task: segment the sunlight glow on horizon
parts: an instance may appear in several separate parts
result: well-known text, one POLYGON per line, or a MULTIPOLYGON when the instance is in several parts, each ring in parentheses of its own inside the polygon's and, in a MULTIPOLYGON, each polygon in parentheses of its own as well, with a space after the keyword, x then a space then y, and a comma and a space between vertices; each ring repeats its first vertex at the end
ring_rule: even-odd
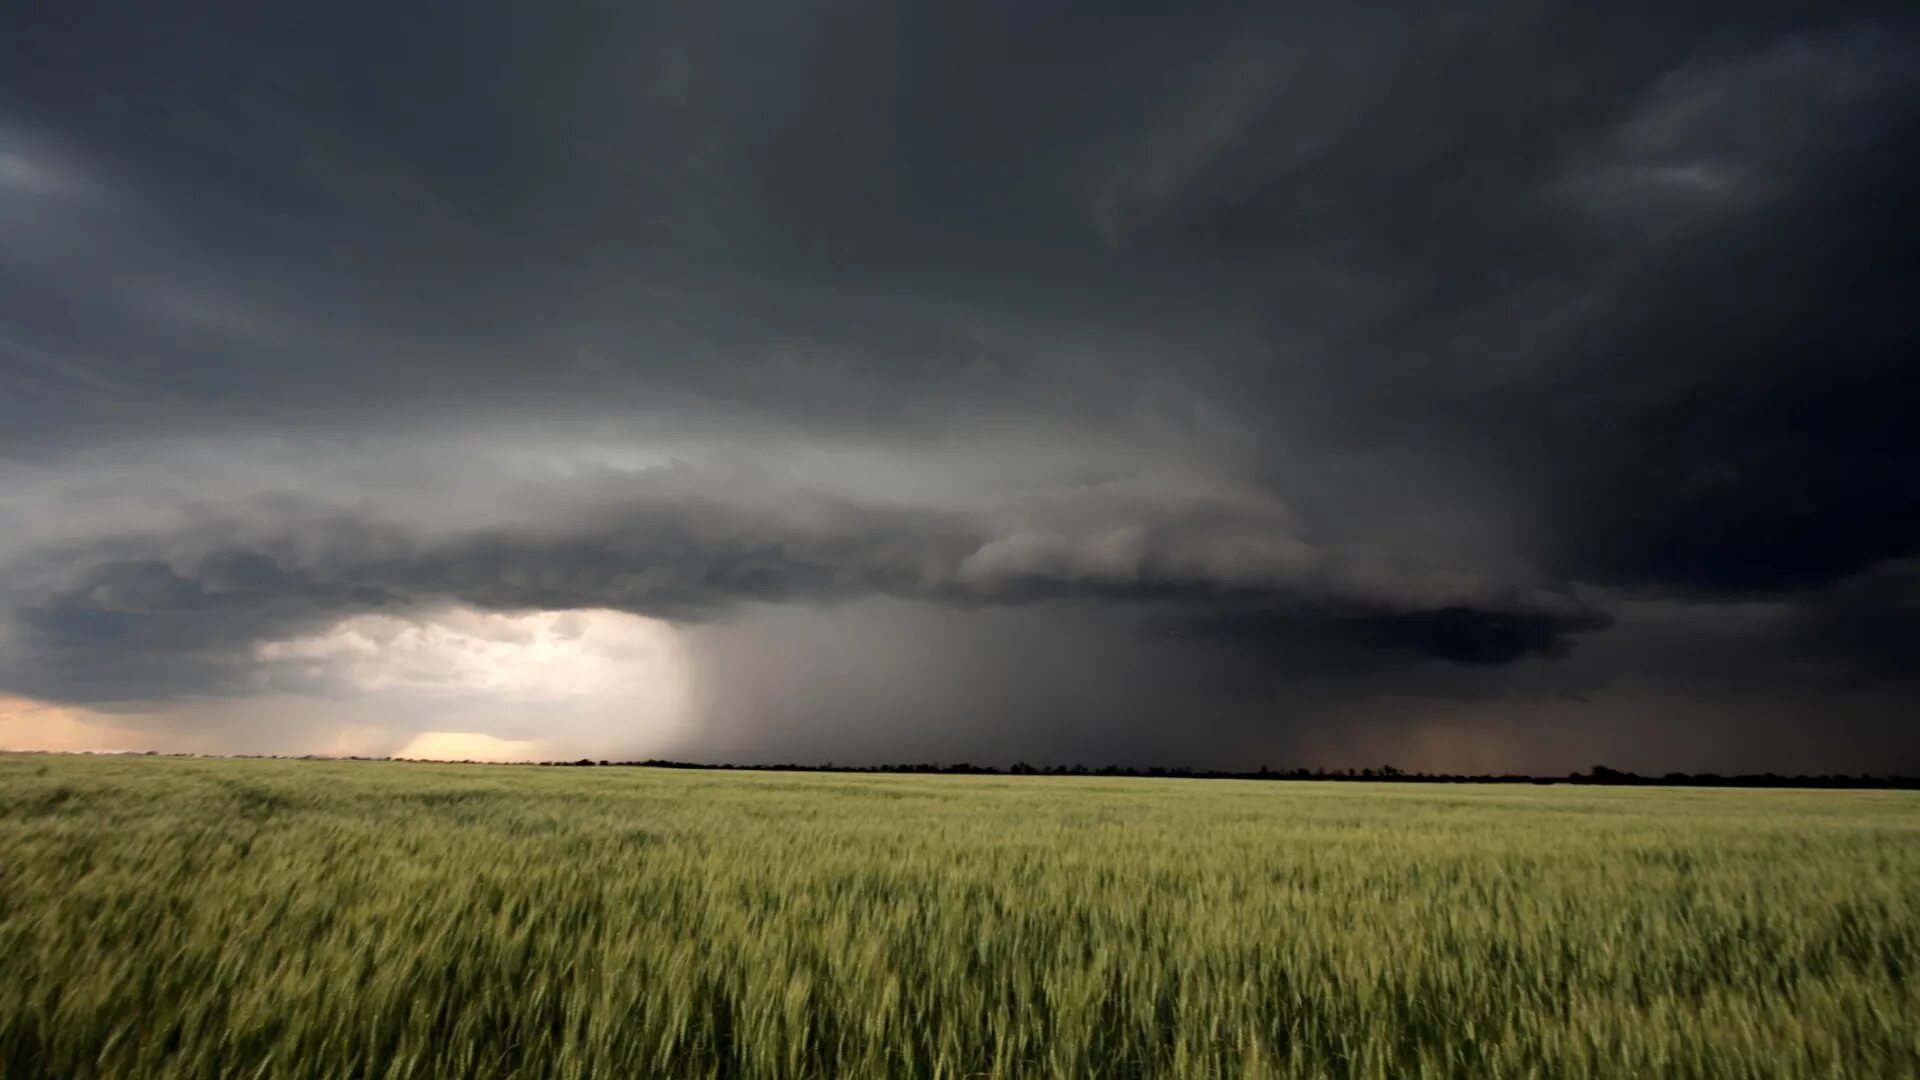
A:
POLYGON ((132 724, 112 706, 96 707, 0 695, 0 750, 64 752, 240 753, 490 761, 645 755, 661 752, 684 732, 693 711, 693 664, 679 631, 664 621, 608 610, 505 613, 449 608, 405 617, 372 614, 349 617, 308 636, 259 644, 253 649, 249 692, 235 697, 197 700, 142 710, 132 724))
POLYGON ((394 731, 405 739, 393 755, 524 760, 547 751, 565 754, 619 752, 656 747, 679 732, 688 720, 692 695, 691 662, 679 633, 665 621, 609 610, 507 613, 451 608, 422 616, 358 615, 307 637, 263 644, 256 649, 262 687, 351 702, 361 724, 375 707, 392 710, 394 731))
POLYGON ((417 736, 391 756, 399 759, 438 761, 523 762, 548 759, 553 755, 545 742, 532 740, 508 740, 481 733, 463 732, 426 732, 417 736))

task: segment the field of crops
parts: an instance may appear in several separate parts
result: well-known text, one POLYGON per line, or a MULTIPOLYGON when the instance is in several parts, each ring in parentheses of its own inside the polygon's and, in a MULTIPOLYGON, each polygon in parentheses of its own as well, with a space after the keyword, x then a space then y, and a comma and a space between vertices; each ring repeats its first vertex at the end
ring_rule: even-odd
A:
POLYGON ((905 777, 343 763, 0 756, 0 1077, 567 1077, 1888 1076, 1920 1075, 1920 796, 1910 793, 1485 787, 1000 777, 905 777))

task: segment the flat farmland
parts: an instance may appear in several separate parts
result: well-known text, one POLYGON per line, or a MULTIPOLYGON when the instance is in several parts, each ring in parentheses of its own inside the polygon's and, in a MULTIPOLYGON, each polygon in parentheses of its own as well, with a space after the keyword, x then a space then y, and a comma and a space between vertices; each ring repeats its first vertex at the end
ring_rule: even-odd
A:
POLYGON ((1915 793, 864 775, 0 755, 0 1077, 592 1077, 1920 1076, 1920 799, 1915 793))

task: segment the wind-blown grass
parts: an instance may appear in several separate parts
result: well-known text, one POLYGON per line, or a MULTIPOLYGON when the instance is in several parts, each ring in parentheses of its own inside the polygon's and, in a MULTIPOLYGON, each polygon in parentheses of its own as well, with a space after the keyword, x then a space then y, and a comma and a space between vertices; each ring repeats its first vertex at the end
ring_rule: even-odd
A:
POLYGON ((1448 787, 1047 778, 862 776, 286 762, 0 756, 0 1076, 548 1077, 1381 1076, 1881 1076, 1920 1075, 1920 800, 1915 793, 1448 787))

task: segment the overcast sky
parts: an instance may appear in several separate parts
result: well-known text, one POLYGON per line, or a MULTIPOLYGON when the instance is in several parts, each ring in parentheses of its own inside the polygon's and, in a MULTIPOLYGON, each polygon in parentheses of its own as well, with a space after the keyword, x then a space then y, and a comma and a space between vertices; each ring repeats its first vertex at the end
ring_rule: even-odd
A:
POLYGON ((1920 27, 1910 3, 1509 3, 1418 5, 748 0, 744 3, 14 2, 0 5, 0 745, 307 753, 672 756, 713 760, 955 760, 1527 770, 1920 771, 1920 27))

